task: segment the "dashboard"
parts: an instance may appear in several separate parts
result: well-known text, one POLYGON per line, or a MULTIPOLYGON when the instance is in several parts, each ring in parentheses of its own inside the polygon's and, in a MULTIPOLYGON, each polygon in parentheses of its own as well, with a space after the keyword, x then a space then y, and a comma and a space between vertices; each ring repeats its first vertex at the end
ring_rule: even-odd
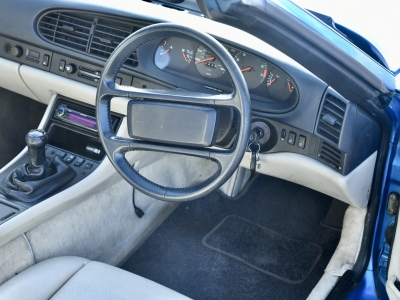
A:
MULTIPOLYGON (((99 4, 95 1, 85 1, 57 2, 44 0, 35 2, 19 7, 17 3, 11 2, 5 5, 4 11, 19 11, 23 17, 17 25, 11 16, 3 14, 0 30, 0 57, 55 75, 90 86, 96 87, 106 60, 114 50, 127 36, 145 26, 161 22, 175 22, 211 33, 224 47, 237 63, 246 81, 252 103, 253 123, 260 122, 268 126, 269 141, 261 146, 261 153, 289 152, 305 155, 324 164, 340 174, 348 174, 376 150, 380 131, 369 115, 354 103, 344 98, 303 67, 271 46, 240 30, 221 24, 216 25, 212 20, 140 1, 134 6, 127 8, 124 1, 99 4), (356 141, 355 136, 363 138, 356 141), (148 13, 150 4, 152 12, 148 13)), ((230 92, 232 88, 229 77, 217 56, 198 41, 171 36, 162 36, 133 49, 117 76, 117 84, 141 88, 168 89, 180 89, 213 94, 230 92)), ((225 124, 220 123, 217 141, 223 141, 231 130, 230 125, 235 118, 234 114, 228 112, 225 124)), ((40 89, 32 85, 30 89, 40 89)))

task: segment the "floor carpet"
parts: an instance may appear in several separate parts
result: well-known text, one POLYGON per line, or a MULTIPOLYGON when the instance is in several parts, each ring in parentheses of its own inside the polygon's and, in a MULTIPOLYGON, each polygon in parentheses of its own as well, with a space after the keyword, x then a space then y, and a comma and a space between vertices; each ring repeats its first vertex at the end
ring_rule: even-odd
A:
MULTIPOLYGON (((217 192, 196 201, 182 203, 121 267, 121 268, 157 282, 194 299, 305 299, 321 277, 339 241, 340 232, 320 225, 329 211, 332 198, 296 184, 268 176, 259 176, 243 197, 235 201, 223 197, 217 192), (228 245, 209 240, 212 234, 217 232, 215 228, 229 216, 235 216, 236 221, 228 225, 235 236, 227 239, 228 245), (257 238, 266 234, 266 231, 274 233, 275 242, 290 241, 286 250, 277 252, 276 245, 269 245, 257 238), (265 250, 255 249, 253 242, 249 242, 246 251, 246 241, 257 241, 264 244, 265 250), (273 276, 254 267, 254 265, 266 269, 277 276, 273 276), (322 250, 315 264, 310 268, 316 259, 316 249, 322 250), (207 241, 216 243, 214 248, 207 245, 207 241), (274 251, 268 253, 267 248, 271 246, 274 251), (291 283, 281 278, 294 279, 291 283), (311 251, 311 255, 299 255, 299 252, 306 254, 311 251), (301 277, 299 284, 292 283, 301 277), (253 228, 243 228, 254 223, 253 228), (218 251, 223 245, 224 251, 218 251), (261 262, 253 257, 257 255, 261 262), (294 270, 290 275, 287 270, 294 270), (236 238, 236 243, 231 241, 236 238), (271 268, 275 264, 276 269, 271 268)), ((286 248, 284 243, 281 248, 286 248)))

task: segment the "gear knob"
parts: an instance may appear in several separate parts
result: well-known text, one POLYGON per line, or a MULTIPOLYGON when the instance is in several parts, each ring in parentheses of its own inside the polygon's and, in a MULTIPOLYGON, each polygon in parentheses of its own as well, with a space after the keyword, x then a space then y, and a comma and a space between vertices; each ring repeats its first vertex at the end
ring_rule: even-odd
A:
POLYGON ((40 167, 44 166, 46 162, 45 151, 45 146, 48 140, 48 136, 46 132, 41 129, 34 129, 29 131, 25 138, 26 143, 28 147, 29 161, 29 167, 32 173, 33 172, 40 167))

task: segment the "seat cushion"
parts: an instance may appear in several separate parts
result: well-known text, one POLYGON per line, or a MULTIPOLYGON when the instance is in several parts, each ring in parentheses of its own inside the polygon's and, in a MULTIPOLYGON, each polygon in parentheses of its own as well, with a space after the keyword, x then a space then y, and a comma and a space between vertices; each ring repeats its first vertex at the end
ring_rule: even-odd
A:
POLYGON ((58 257, 44 261, 33 266, 22 272, 0 286, 0 299, 20 300, 25 299, 37 300, 52 299, 52 300, 69 299, 79 300, 84 299, 92 300, 115 299, 170 299, 183 300, 188 298, 168 288, 142 277, 103 263, 90 261, 79 257, 58 257))

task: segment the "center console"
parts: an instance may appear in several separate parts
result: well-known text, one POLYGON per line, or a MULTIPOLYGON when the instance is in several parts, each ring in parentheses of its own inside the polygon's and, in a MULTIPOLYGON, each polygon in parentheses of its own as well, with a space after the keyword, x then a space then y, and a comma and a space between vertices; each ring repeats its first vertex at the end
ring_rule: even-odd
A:
MULTIPOLYGON (((60 96, 55 100, 55 104, 43 130, 47 133, 47 142, 44 148, 45 156, 48 162, 56 160, 60 161, 72 169, 75 176, 65 184, 48 194, 33 201, 29 200, 25 201, 18 200, 9 193, 2 193, 0 188, 0 224, 12 218, 28 208, 70 187, 90 175, 99 165, 106 155, 99 138, 94 107, 60 96)), ((32 159, 26 153, 23 157, 16 161, 5 169, 0 175, 0 184, 4 184, 6 178, 9 178, 12 173, 19 169, 27 170, 27 174, 32 171, 28 167, 32 165, 32 159)), ((117 114, 111 113, 111 125, 114 132, 117 132, 122 120, 122 116, 117 114)), ((19 179, 23 183, 29 176, 24 175, 19 179)), ((30 185, 35 186, 35 181, 30 185)), ((29 198, 29 192, 27 192, 27 198, 29 198)), ((46 188, 42 188, 45 192, 46 188)))

